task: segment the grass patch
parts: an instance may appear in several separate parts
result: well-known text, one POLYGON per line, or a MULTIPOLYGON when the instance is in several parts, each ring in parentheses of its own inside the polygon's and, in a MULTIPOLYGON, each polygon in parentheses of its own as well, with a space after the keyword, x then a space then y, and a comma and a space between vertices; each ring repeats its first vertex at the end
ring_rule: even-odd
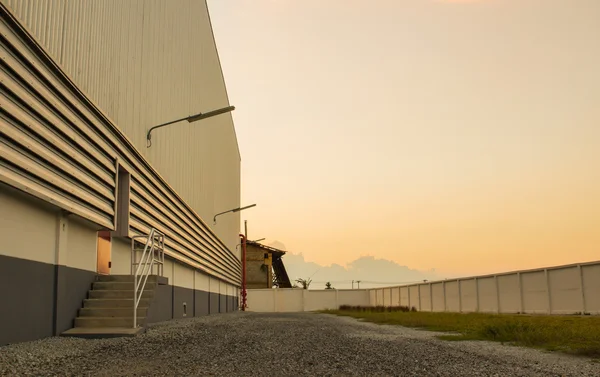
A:
POLYGON ((323 311, 327 313, 362 319, 373 323, 397 325, 434 331, 456 333, 452 335, 443 335, 438 338, 446 340, 482 340, 495 341, 536 348, 598 358, 600 357, 600 317, 505 315, 474 313, 439 313, 419 312, 404 308, 391 309, 373 308, 343 307, 339 310, 323 311))

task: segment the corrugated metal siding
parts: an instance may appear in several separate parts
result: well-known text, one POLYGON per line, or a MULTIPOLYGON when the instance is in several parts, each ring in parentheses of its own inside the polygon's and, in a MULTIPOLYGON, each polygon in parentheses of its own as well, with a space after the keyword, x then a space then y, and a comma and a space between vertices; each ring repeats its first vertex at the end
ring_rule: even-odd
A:
MULTIPOLYGON (((117 160, 132 176, 132 197, 130 235, 147 234, 150 227, 155 227, 169 235, 166 246, 170 256, 230 283, 239 284, 241 268, 239 260, 200 218, 150 165, 124 135, 74 85, 7 15, 3 14, 3 21, 0 25, 2 63, 1 109, 2 153, 3 163, 0 175, 10 184, 19 187, 18 176, 32 190, 39 190, 39 197, 50 200, 43 195, 65 192, 63 196, 72 202, 56 203, 66 209, 79 204, 78 214, 112 228, 112 218, 100 219, 101 214, 114 216, 114 197, 115 167, 117 160), (38 182, 54 185, 44 192, 38 182), (78 165, 82 172, 70 168, 69 164, 78 165), (41 161, 43 157, 48 158, 48 164, 41 161), (16 171, 10 175, 10 168, 16 171)), ((233 158, 219 155, 217 159, 240 162, 236 153, 233 158)), ((220 135, 214 143, 224 142, 225 135, 220 135)), ((224 152, 213 146, 212 153, 224 152)))
POLYGON ((240 214, 230 214, 220 217, 216 226, 212 224, 213 214, 240 206, 240 158, 231 114, 227 114, 190 124, 183 122, 153 132, 153 146, 146 149, 146 132, 151 126, 200 112, 204 112, 229 105, 205 1, 191 0, 86 0, 74 1, 0 0, 7 5, 67 74, 121 130, 160 174, 208 224, 231 251, 238 242, 240 214))
POLYGON ((110 228, 114 227, 115 181, 116 161, 114 155, 101 148, 95 141, 98 136, 93 130, 79 128, 77 116, 67 110, 67 106, 60 98, 52 97, 52 89, 47 86, 36 70, 33 62, 20 55, 20 45, 11 43, 3 32, 0 53, 2 58, 0 64, 0 180, 56 204, 61 207, 110 228))
POLYGON ((27 26, 32 33, 39 38, 39 41, 56 61, 60 59, 62 52, 62 44, 64 21, 67 0, 47 0, 41 1, 19 0, 1 0, 1 2, 6 4, 22 20, 27 20, 27 26))

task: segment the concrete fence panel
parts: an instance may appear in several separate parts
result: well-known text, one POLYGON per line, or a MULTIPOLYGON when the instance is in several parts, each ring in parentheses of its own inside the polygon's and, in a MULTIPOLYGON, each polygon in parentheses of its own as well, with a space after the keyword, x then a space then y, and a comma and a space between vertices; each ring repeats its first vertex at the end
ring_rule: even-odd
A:
POLYGON ((400 287, 395 287, 391 289, 392 305, 393 306, 397 306, 401 305, 400 302, 400 287))
POLYGON ((375 290, 369 290, 369 300, 370 306, 375 306, 377 305, 377 301, 376 292, 375 290))
POLYGON ((545 269, 544 271, 540 271, 524 273, 521 274, 521 289, 523 297, 522 301, 523 303, 523 312, 528 313, 537 314, 550 313, 549 299, 548 280, 547 272, 545 269))
POLYGON ((383 305, 386 306, 393 306, 391 290, 391 288, 386 288, 384 289, 383 290, 383 305))
POLYGON ((247 295, 248 311, 259 312, 276 312, 275 301, 275 294, 274 289, 254 289, 247 291, 247 295))
POLYGON ((306 302, 305 297, 306 290, 300 289, 271 289, 275 294, 276 300, 275 298, 276 310, 278 312, 300 312, 305 310, 306 302))
POLYGON ((358 290, 338 290, 338 305, 368 306, 371 306, 370 299, 371 292, 367 290, 363 289, 362 290, 356 289, 358 290))
POLYGON ((422 311, 431 311, 432 309, 431 292, 431 284, 422 284, 424 285, 419 285, 419 296, 420 300, 419 304, 421 312, 422 311))
POLYGON ((505 275, 497 276, 498 292, 499 300, 498 298, 499 308, 500 313, 517 313, 522 311, 521 306, 519 275, 515 274, 505 275))
POLYGON ((420 302, 419 287, 418 285, 416 286, 410 286, 409 289, 409 305, 410 307, 414 307, 418 310, 420 310, 420 302))
POLYGON ((592 314, 600 314, 600 264, 596 265, 581 266, 582 279, 582 283, 584 287, 583 295, 584 299, 584 308, 582 308, 584 312, 592 314))
POLYGON ((554 269, 548 270, 548 282, 550 290, 550 303, 552 314, 573 314, 573 308, 583 308, 583 302, 582 289, 581 270, 576 266, 564 269, 554 269))
POLYGON ((440 282, 431 284, 432 300, 432 310, 435 312, 441 312, 445 311, 444 282, 440 282))
POLYGON ((461 310, 463 312, 478 312, 477 283, 477 279, 468 279, 466 280, 460 280, 461 310))
POLYGON ((459 285, 458 281, 448 281, 445 283, 446 293, 446 310, 450 312, 461 312, 460 296, 459 285))
POLYGON ((314 291, 309 290, 305 292, 305 298, 304 311, 312 311, 334 309, 338 309, 339 307, 337 303, 337 290, 323 290, 319 291, 313 290, 314 291))
POLYGON ((382 289, 377 289, 376 292, 376 306, 380 306, 384 305, 384 290, 382 289))
POLYGON ((400 287, 400 305, 403 306, 410 306, 409 297, 409 288, 405 286, 404 287, 400 287))
POLYGON ((496 285, 496 277, 487 277, 485 278, 481 278, 477 280, 478 284, 478 293, 479 311, 487 313, 494 313, 498 312, 498 291, 496 285))

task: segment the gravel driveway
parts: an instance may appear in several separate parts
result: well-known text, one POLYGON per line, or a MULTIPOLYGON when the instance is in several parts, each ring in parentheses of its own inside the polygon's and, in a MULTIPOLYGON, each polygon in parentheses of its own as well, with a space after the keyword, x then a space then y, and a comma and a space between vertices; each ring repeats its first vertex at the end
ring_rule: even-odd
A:
POLYGON ((0 376, 34 375, 39 376, 180 376, 208 375, 221 376, 493 376, 600 376, 600 364, 584 359, 485 342, 449 342, 436 339, 434 333, 393 326, 384 326, 361 322, 349 318, 307 313, 281 314, 232 313, 163 323, 153 326, 144 334, 135 338, 88 340, 69 338, 51 338, 39 341, 0 347, 0 376))

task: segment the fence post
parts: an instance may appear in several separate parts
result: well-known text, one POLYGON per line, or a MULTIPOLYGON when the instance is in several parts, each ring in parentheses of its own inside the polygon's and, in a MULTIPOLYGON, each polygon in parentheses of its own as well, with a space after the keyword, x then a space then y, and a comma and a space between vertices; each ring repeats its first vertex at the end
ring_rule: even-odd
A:
POLYGON ((582 310, 581 314, 584 315, 586 312, 586 307, 585 288, 584 283, 583 270, 581 265, 578 265, 578 269, 580 280, 580 286, 582 302, 582 310))
POLYGON ((476 304, 475 311, 478 312, 480 312, 480 308, 479 291, 479 282, 477 277, 474 278, 475 286, 475 292, 476 298, 475 296, 476 304))
POLYGON ((500 290, 498 276, 496 275, 494 275, 496 291, 497 305, 497 312, 498 314, 501 313, 501 309, 500 302, 501 304, 500 295, 500 290))
POLYGON ((429 287, 430 301, 430 312, 433 312, 433 298, 432 289, 432 285, 433 284, 429 283, 429 287))
POLYGON ((412 309, 411 303, 410 286, 411 285, 407 286, 408 303, 409 310, 411 307, 412 309))
POLYGON ((444 312, 448 311, 447 310, 447 306, 446 291, 446 282, 444 281, 442 282, 443 290, 443 300, 444 312))
POLYGON ((302 310, 303 312, 306 311, 306 290, 304 289, 302 289, 302 310))
POLYGON ((338 295, 338 291, 336 288, 335 293, 335 310, 339 310, 339 304, 338 295))
POLYGON ((520 314, 524 314, 524 296, 523 291, 522 276, 520 272, 517 273, 518 280, 519 296, 520 314))
POLYGON ((548 269, 544 269, 546 286, 547 293, 548 307, 548 314, 551 314, 552 312, 551 292, 550 287, 550 281, 548 269))
POLYGON ((459 313, 462 313, 462 297, 461 284, 461 280, 459 279, 457 279, 458 289, 458 293, 459 309, 459 313))

